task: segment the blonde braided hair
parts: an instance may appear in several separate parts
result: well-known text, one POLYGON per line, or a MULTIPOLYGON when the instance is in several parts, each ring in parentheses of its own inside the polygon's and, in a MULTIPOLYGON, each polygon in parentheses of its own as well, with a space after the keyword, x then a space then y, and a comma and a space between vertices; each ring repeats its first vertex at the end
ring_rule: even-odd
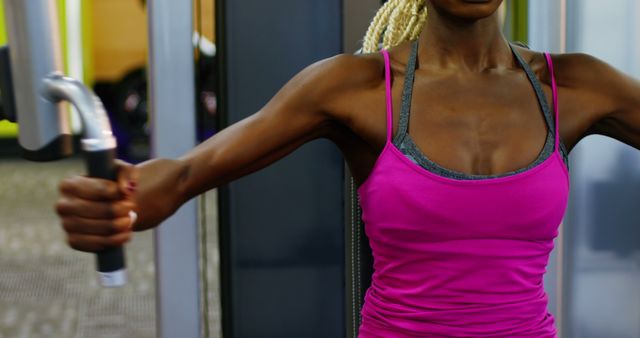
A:
POLYGON ((369 26, 363 42, 362 53, 372 53, 380 50, 380 43, 382 39, 382 48, 388 49, 401 43, 407 40, 413 40, 417 39, 423 28, 427 18, 427 11, 426 0, 388 0, 377 12, 369 26))

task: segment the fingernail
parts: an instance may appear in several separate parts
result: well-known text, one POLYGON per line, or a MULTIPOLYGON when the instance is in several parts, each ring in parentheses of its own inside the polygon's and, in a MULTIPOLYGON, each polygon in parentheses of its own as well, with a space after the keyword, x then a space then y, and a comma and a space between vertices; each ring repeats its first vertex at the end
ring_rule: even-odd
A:
POLYGON ((127 186, 127 190, 132 193, 136 191, 136 183, 132 181, 129 181, 127 186))

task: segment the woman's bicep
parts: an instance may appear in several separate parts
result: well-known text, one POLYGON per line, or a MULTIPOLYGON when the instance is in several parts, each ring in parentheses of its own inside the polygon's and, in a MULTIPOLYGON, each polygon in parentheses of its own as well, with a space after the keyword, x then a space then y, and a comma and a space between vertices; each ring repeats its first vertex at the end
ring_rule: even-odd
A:
POLYGON ((325 110, 321 101, 331 95, 333 85, 328 77, 321 74, 327 65, 315 64, 306 68, 289 81, 266 105, 257 112, 227 127, 196 147, 181 159, 187 168, 185 180, 186 197, 190 198, 206 190, 219 186, 263 168, 282 158, 309 141, 326 136, 335 120, 325 110))
POLYGON ((592 73, 592 91, 595 95, 607 98, 599 102, 606 102, 604 111, 594 122, 589 131, 590 134, 599 134, 608 136, 618 140, 640 150, 640 81, 602 61, 593 58, 589 61, 590 65, 587 69, 591 69, 592 73))

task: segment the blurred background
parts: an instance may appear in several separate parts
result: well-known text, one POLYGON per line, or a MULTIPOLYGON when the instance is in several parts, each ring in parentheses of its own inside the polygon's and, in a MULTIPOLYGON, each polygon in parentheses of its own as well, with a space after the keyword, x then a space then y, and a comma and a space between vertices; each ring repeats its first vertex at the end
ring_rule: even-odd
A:
MULTIPOLYGON (((58 182, 65 177, 86 172, 80 156, 52 163, 33 163, 21 159, 16 124, 0 120, 0 337, 134 337, 238 337, 353 337, 357 321, 356 269, 349 260, 365 249, 354 245, 358 224, 347 170, 336 147, 323 140, 315 141, 267 169, 205 194, 186 211, 191 216, 167 222, 165 230, 189 225, 197 236, 176 247, 167 246, 162 233, 140 232, 126 248, 130 282, 122 289, 104 289, 97 286, 93 256, 68 249, 53 208, 58 182), (194 263, 193 277, 173 272, 171 266, 194 263)), ((162 148, 187 136, 195 144, 258 109, 292 76, 311 62, 343 52, 354 53, 380 0, 193 0, 191 5, 167 0, 54 0, 58 11, 65 73, 87 83, 104 102, 118 142, 118 158, 135 163, 164 154, 162 148), (156 83, 160 73, 172 74, 180 66, 150 70, 150 52, 169 55, 172 36, 161 28, 185 25, 190 34, 181 35, 192 49, 193 92, 172 100, 193 102, 192 107, 166 113, 150 93, 153 88, 179 84, 156 83), (171 6, 189 7, 188 18, 171 6), (188 128, 181 121, 194 121, 188 128)), ((568 210, 548 266, 544 285, 562 338, 640 338, 640 151, 603 136, 588 136, 570 154, 571 194, 568 210)), ((589 53, 640 79, 640 1, 631 0, 505 0, 505 35, 540 51, 589 53)), ((0 44, 7 43, 3 6, 0 0, 0 44)), ((71 117, 72 131, 80 135, 78 117, 71 117)))
MULTIPOLYGON (((581 141, 572 152, 572 196, 564 227, 565 247, 562 275, 563 332, 566 337, 640 337, 640 210, 640 151, 605 136, 593 135, 581 141)), ((640 77, 640 1, 621 0, 604 3, 592 0, 568 1, 566 9, 566 51, 585 52, 602 59, 636 79, 640 77)))
MULTIPOLYGON (((59 181, 65 177, 87 173, 80 155, 53 163, 33 163, 21 159, 17 140, 18 124, 0 120, 0 215, 0 337, 128 337, 137 338, 156 337, 155 267, 152 232, 138 233, 127 248, 127 260, 130 283, 122 289, 104 289, 98 286, 93 255, 80 253, 69 249, 53 208, 59 181)), ((54 0, 58 11, 65 72, 91 86, 105 105, 118 143, 118 158, 136 163, 150 158, 150 131, 147 86, 148 44, 148 23, 146 2, 141 0, 54 0)), ((193 27, 194 67, 197 71, 194 82, 197 87, 197 130, 199 140, 212 135, 216 132, 215 59, 214 0, 193 0, 193 27)), ((203 290, 213 299, 209 322, 219 322, 219 310, 215 308, 217 279, 211 279, 203 290)), ((7 44, 3 2, 0 0, 0 44, 7 44)), ((216 252, 212 251, 203 269, 209 269, 209 277, 217 274, 216 252)), ((203 234, 212 247, 217 247, 216 228, 210 223, 211 232, 203 234)), ((212 207, 203 212, 202 222, 216 220, 216 208, 212 207)), ((72 111, 71 125, 75 135, 79 135, 81 130, 77 115, 72 111)), ((207 203, 215 207, 215 191, 208 194, 207 203)), ((218 337, 219 333, 211 332, 210 337, 218 337)))

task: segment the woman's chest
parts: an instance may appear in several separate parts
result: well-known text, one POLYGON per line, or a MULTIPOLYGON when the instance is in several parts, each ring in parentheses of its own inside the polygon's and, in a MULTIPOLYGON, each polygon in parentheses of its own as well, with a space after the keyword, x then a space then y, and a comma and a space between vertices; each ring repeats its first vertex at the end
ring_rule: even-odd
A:
POLYGON ((561 160, 555 155, 530 170, 515 175, 476 181, 451 179, 429 172, 410 162, 392 148, 386 148, 367 181, 358 189, 363 220, 367 226, 367 234, 374 238, 420 239, 424 241, 435 241, 472 238, 505 238, 529 240, 547 240, 556 236, 558 227, 566 210, 569 194, 569 179, 562 166, 561 160))
MULTIPOLYGON (((544 116, 541 103, 537 98, 531 84, 522 76, 502 76, 483 81, 476 79, 465 79, 422 81, 416 80, 410 105, 409 133, 419 147, 431 158, 443 166, 464 173, 486 175, 496 174, 523 167, 532 162, 541 151, 547 135, 550 116, 544 116)), ((386 135, 386 105, 384 85, 368 90, 361 90, 342 106, 340 116, 344 127, 341 147, 357 182, 362 182, 366 178, 385 143, 386 135)), ((569 152, 592 123, 591 113, 583 113, 585 108, 581 94, 560 88, 559 120, 561 141, 569 152)), ((397 134, 403 105, 402 85, 404 78, 395 76, 392 89, 393 133, 397 134)), ((541 90, 548 105, 552 104, 550 87, 542 82, 541 90)))

